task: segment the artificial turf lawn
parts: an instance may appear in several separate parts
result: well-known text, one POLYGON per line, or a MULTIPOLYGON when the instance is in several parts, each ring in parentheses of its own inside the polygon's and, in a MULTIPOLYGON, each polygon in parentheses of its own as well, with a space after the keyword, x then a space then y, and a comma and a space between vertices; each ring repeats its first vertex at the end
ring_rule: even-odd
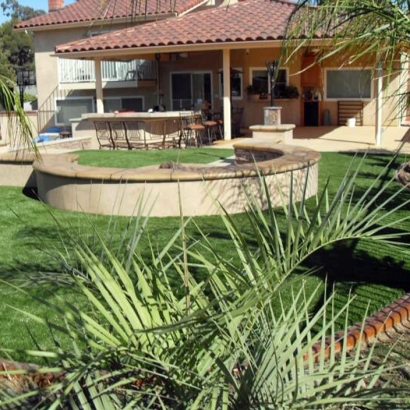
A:
MULTIPOLYGON (((38 278, 38 272, 57 272, 61 270, 61 259, 57 258, 58 252, 65 256, 69 243, 63 230, 57 226, 52 216, 73 235, 84 239, 92 245, 95 235, 92 225, 114 244, 118 243, 119 237, 131 219, 124 217, 110 217, 58 211, 53 209, 22 193, 21 188, 0 187, 0 236, 0 278, 22 287, 36 297, 59 303, 58 297, 62 296, 66 302, 82 303, 72 290, 57 285, 55 273, 51 274, 49 283, 30 283, 29 287, 25 286, 27 276, 38 278)), ((312 256, 306 263, 308 268, 324 267, 308 279, 312 288, 327 278, 326 287, 331 291, 335 288, 338 293, 336 304, 344 304, 350 291, 356 296, 352 305, 350 322, 354 323, 362 318, 367 308, 372 312, 388 304, 405 291, 409 291, 410 252, 399 252, 394 248, 370 241, 360 241, 334 247, 331 252, 321 252, 312 256)), ((33 320, 10 307, 12 306, 47 318, 54 314, 51 310, 25 294, 0 282, 0 321, 2 328, 0 339, 0 347, 24 349, 33 347, 26 328, 41 342, 43 348, 51 347, 52 342, 44 326, 36 324, 33 320)), ((344 173, 352 159, 351 154, 323 153, 319 168, 319 184, 321 189, 330 175, 330 192, 335 192, 344 173)), ((196 222, 226 258, 234 258, 231 241, 218 216, 194 218, 196 222)), ((161 250, 179 226, 179 218, 151 218, 146 231, 152 246, 161 250)), ((365 190, 392 157, 381 155, 369 155, 357 178, 357 192, 365 190)), ((232 216, 251 246, 255 246, 244 214, 232 216)), ((147 161, 153 155, 152 163, 175 160, 166 156, 158 161, 158 152, 166 154, 174 151, 146 151, 137 153, 147 161)), ((148 255, 148 238, 145 237, 139 248, 148 255)), ((194 238, 200 237, 191 223, 187 233, 194 238)), ((105 156, 104 163, 112 156, 117 156, 116 152, 97 152, 105 156)), ((409 210, 404 209, 394 214, 391 218, 402 218, 409 210)), ((390 175, 405 158, 401 156, 393 166, 390 175)), ((410 223, 406 222, 401 227, 410 233, 410 223)), ((223 156, 219 150, 214 150, 217 157, 223 156)), ((187 162, 200 162, 195 157, 187 162)), ((398 202, 409 194, 405 192, 398 202)), ((185 150, 193 155, 195 150, 185 150)))
POLYGON ((171 161, 185 163, 198 163, 203 164, 221 160, 234 155, 234 149, 199 148, 197 149, 190 149, 154 150, 148 151, 144 150, 136 151, 121 150, 111 151, 88 150, 76 152, 79 156, 78 163, 84 165, 110 167, 132 168, 162 163, 171 161))

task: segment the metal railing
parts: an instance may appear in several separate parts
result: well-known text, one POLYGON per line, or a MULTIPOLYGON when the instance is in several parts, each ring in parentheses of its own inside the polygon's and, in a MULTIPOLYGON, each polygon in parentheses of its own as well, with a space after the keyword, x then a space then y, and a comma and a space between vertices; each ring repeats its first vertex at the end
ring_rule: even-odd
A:
MULTIPOLYGON (((150 80, 156 80, 156 61, 146 60, 133 60, 131 61, 103 61, 101 66, 102 72, 102 81, 150 80)), ((63 59, 59 58, 58 63, 59 81, 61 84, 74 83, 81 83, 95 81, 95 69, 93 61, 85 60, 63 59)))

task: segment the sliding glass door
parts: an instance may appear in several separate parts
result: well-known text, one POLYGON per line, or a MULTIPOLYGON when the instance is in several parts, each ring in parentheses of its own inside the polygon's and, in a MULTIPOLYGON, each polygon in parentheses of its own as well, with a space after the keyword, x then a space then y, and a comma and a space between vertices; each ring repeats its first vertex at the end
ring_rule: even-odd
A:
POLYGON ((194 108, 196 104, 200 103, 202 101, 207 101, 211 103, 212 96, 211 77, 211 73, 203 72, 195 72, 193 73, 171 73, 171 88, 172 110, 176 111, 183 110, 190 110, 194 108))

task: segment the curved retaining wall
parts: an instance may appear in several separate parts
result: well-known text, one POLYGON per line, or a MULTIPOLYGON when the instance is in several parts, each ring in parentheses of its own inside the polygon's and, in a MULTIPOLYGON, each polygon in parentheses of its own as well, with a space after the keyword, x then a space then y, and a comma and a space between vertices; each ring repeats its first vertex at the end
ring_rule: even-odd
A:
POLYGON ((243 212, 247 206, 246 194, 252 194, 264 209, 268 205, 262 189, 260 175, 265 177, 273 206, 279 205, 290 197, 290 187, 293 186, 293 198, 297 201, 301 199, 305 188, 305 179, 308 177, 306 198, 316 194, 317 190, 319 153, 309 149, 292 146, 280 145, 259 141, 245 141, 234 145, 236 156, 235 163, 222 166, 186 164, 166 164, 132 169, 106 168, 78 165, 78 155, 49 155, 34 164, 37 179, 38 193, 41 200, 60 209, 79 211, 99 214, 130 215, 174 216, 180 215, 181 209, 184 216, 209 215, 221 213, 217 200, 229 214, 243 212))
POLYGON ((34 170, 33 169, 33 163, 35 159, 35 154, 23 151, 16 151, 18 152, 6 153, 0 153, 0 186, 15 186, 29 188, 35 188, 37 184, 34 170))

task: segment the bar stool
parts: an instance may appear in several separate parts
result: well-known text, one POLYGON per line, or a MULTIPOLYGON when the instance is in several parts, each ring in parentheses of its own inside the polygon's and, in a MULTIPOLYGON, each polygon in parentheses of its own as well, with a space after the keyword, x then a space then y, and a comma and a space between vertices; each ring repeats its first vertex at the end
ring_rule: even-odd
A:
POLYGON ((94 124, 96 132, 97 139, 99 144, 99 149, 101 149, 107 147, 114 150, 115 146, 114 141, 113 141, 111 133, 111 129, 108 121, 95 121, 94 124))
POLYGON ((218 124, 215 120, 211 119, 209 119, 207 114, 205 111, 201 111, 202 124, 205 128, 207 137, 208 137, 208 144, 212 144, 213 141, 217 139, 216 134, 216 133, 218 129, 218 124))
POLYGON ((145 134, 145 125, 144 121, 125 121, 124 123, 126 132, 126 136, 130 149, 147 149, 145 134))
POLYGON ((223 113, 221 112, 214 112, 212 115, 212 120, 216 122, 217 124, 217 128, 219 139, 223 139, 224 138, 223 129, 223 113))
POLYGON ((202 135, 205 130, 205 126, 197 121, 201 118, 201 114, 191 112, 189 113, 180 112, 180 124, 179 145, 180 147, 183 139, 186 148, 193 145, 197 147, 202 145, 202 135))
POLYGON ((124 148, 131 149, 131 147, 129 143, 127 138, 125 126, 123 122, 121 121, 112 121, 108 124, 110 125, 111 133, 111 137, 114 143, 114 147, 117 149, 120 148, 124 148))

